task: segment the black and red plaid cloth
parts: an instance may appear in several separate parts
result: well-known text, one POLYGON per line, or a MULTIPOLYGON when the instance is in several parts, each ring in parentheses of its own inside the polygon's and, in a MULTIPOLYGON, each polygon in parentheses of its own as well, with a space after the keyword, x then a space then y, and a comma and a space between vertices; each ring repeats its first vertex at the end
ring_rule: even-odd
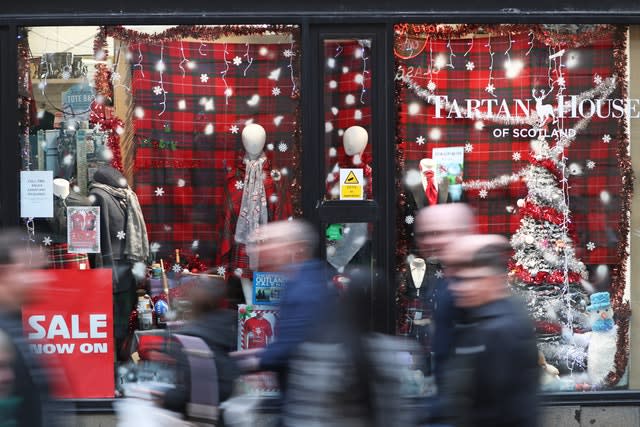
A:
POLYGON ((236 222, 228 223, 231 209, 238 209, 244 175, 240 169, 243 150, 241 133, 245 125, 252 122, 263 126, 267 134, 266 154, 269 160, 269 170, 265 170, 270 182, 270 220, 284 219, 291 215, 291 184, 295 169, 296 140, 299 72, 296 44, 228 43, 173 42, 129 45, 133 79, 132 86, 136 134, 135 189, 141 203, 151 242, 161 245, 157 257, 165 257, 176 249, 196 251, 210 268, 223 267, 227 273, 247 266, 242 248, 236 248, 233 239, 236 222), (232 246, 223 254, 220 248, 232 246))
MULTIPOLYGON (((566 85, 563 95, 578 95, 595 87, 600 81, 614 75, 613 37, 605 37, 587 46, 571 48, 553 58, 560 49, 544 45, 526 33, 512 35, 427 41, 418 55, 409 59, 397 58, 398 64, 421 87, 426 88, 430 81, 435 85, 435 95, 444 95, 464 106, 466 98, 506 100, 511 106, 514 99, 531 99, 531 108, 536 110, 531 90, 551 92, 542 103, 556 105, 557 81, 560 69, 566 85), (523 66, 517 77, 506 77, 506 61, 522 61, 523 66), (485 89, 490 83, 495 87, 495 98, 485 89), (438 63, 442 68, 430 70, 430 63, 438 63)), ((618 224, 621 205, 621 176, 617 161, 618 140, 623 137, 619 119, 594 119, 577 137, 565 154, 573 174, 569 179, 569 206, 577 234, 576 256, 588 265, 618 263, 616 246, 620 238, 618 224), (595 244, 595 249, 587 250, 588 242, 595 244)), ((401 142, 398 147, 406 161, 404 172, 418 168, 419 159, 431 156, 433 147, 465 146, 464 180, 486 180, 518 171, 529 164, 531 138, 495 138, 491 132, 498 129, 531 128, 526 125, 511 126, 485 121, 482 126, 476 119, 436 117, 434 107, 419 98, 415 92, 403 85, 400 92, 399 135, 401 142), (436 127, 440 132, 440 139, 433 138, 436 127)), ((465 199, 477 209, 482 232, 512 235, 519 227, 516 202, 527 195, 525 183, 519 182, 502 189, 489 190, 486 198, 480 198, 478 190, 466 192, 465 199)), ((564 128, 571 128, 578 121, 566 118, 564 128)), ((608 98, 622 98, 619 86, 608 98)))
POLYGON ((68 253, 68 243, 54 243, 49 246, 46 246, 47 256, 49 263, 49 268, 56 269, 90 269, 90 265, 87 253, 68 253))

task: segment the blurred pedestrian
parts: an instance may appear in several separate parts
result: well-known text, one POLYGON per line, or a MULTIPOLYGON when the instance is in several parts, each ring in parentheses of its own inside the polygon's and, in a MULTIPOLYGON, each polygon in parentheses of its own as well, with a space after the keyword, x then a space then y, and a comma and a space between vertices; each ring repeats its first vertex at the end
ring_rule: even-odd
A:
POLYGON ((273 371, 277 373, 284 405, 287 400, 287 375, 291 368, 291 359, 301 343, 311 335, 316 328, 320 327, 328 320, 327 314, 334 298, 328 287, 328 277, 325 263, 314 258, 318 242, 318 232, 305 221, 296 219, 291 221, 280 221, 269 223, 258 228, 251 238, 252 243, 249 248, 249 256, 257 261, 260 271, 277 272, 285 275, 285 285, 279 305, 279 314, 275 328, 275 340, 262 349, 239 352, 241 366, 248 371, 273 371))
MULTIPOLYGON (((195 283, 189 291, 188 298, 191 306, 193 317, 186 325, 176 330, 178 334, 201 338, 212 351, 217 373, 217 383, 219 395, 219 402, 226 400, 231 396, 234 382, 240 372, 235 362, 228 354, 236 348, 237 332, 236 312, 223 308, 226 303, 227 287, 224 280, 206 275, 200 275, 195 279, 195 283)), ((191 371, 193 367, 188 365, 186 356, 182 350, 174 353, 177 360, 177 380, 174 388, 165 392, 161 399, 164 407, 171 410, 182 413, 187 413, 187 407, 192 399, 191 392, 191 371)), ((212 396, 211 402, 216 398, 212 396)))
MULTIPOLYGON (((442 388, 442 368, 450 353, 453 331, 453 323, 456 316, 456 311, 448 285, 448 280, 442 276, 443 265, 442 258, 444 248, 461 237, 476 232, 476 220, 473 210, 469 205, 462 203, 447 203, 434 205, 423 208, 417 214, 414 232, 415 240, 419 253, 426 261, 427 271, 423 280, 424 298, 433 302, 433 307, 428 307, 433 311, 431 349, 432 353, 430 361, 438 390, 442 388)), ((440 411, 438 395, 428 398, 427 409, 429 421, 437 421, 440 411)))
POLYGON ((46 259, 37 247, 29 247, 24 238, 24 232, 17 230, 1 230, 0 235, 0 331, 3 337, 2 354, 1 358, 2 386, 8 406, 2 407, 8 411, 3 414, 2 422, 7 421, 9 425, 32 427, 62 425, 60 407, 51 394, 53 384, 51 382, 52 375, 29 349, 28 343, 23 334, 21 316, 22 305, 29 302, 37 295, 36 287, 48 279, 47 273, 39 269, 46 266, 46 259), (11 416, 13 420, 3 416, 11 416))
POLYGON ((456 308, 460 309, 455 321, 451 356, 446 360, 443 375, 442 405, 445 424, 454 426, 493 427, 535 427, 537 422, 537 396, 539 377, 538 354, 533 325, 520 301, 511 296, 507 283, 507 263, 511 250, 509 242, 503 235, 475 235, 461 236, 444 249, 442 258, 447 266, 446 273, 451 279, 449 286, 456 308))

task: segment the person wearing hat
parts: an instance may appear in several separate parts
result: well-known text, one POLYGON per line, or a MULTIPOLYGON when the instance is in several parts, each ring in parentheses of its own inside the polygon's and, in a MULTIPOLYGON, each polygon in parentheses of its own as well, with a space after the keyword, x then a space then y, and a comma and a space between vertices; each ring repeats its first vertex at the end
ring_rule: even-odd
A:
POLYGON ((460 237, 446 246, 442 256, 454 303, 460 313, 454 322, 454 333, 450 356, 445 363, 442 395, 444 424, 455 426, 497 427, 504 426, 537 426, 537 394, 539 382, 538 354, 533 325, 523 305, 512 296, 507 285, 507 262, 511 249, 509 242, 504 236, 471 234, 460 237))

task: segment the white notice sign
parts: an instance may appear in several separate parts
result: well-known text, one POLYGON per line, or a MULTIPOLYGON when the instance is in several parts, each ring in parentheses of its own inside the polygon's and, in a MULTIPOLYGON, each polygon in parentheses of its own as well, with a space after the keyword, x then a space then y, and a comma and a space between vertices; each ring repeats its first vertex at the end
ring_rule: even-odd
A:
POLYGON ((20 196, 21 218, 49 218, 53 217, 53 171, 20 171, 20 196))

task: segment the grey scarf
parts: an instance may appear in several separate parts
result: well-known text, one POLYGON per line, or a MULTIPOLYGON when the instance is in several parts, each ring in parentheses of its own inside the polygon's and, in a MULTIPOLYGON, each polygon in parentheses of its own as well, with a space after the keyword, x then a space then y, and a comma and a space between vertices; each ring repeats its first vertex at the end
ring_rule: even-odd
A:
POLYGON ((91 184, 91 188, 99 188, 118 200, 118 201, 126 210, 127 221, 126 225, 125 254, 128 260, 133 261, 145 261, 149 256, 149 245, 147 232, 142 211, 137 196, 128 186, 125 188, 118 188, 95 182, 91 184))
POLYGON ((258 159, 252 160, 245 156, 244 161, 246 168, 244 180, 243 193, 236 226, 235 237, 235 242, 246 244, 251 233, 261 225, 268 223, 268 217, 266 195, 264 184, 263 165, 266 160, 266 156, 263 152, 258 159))

